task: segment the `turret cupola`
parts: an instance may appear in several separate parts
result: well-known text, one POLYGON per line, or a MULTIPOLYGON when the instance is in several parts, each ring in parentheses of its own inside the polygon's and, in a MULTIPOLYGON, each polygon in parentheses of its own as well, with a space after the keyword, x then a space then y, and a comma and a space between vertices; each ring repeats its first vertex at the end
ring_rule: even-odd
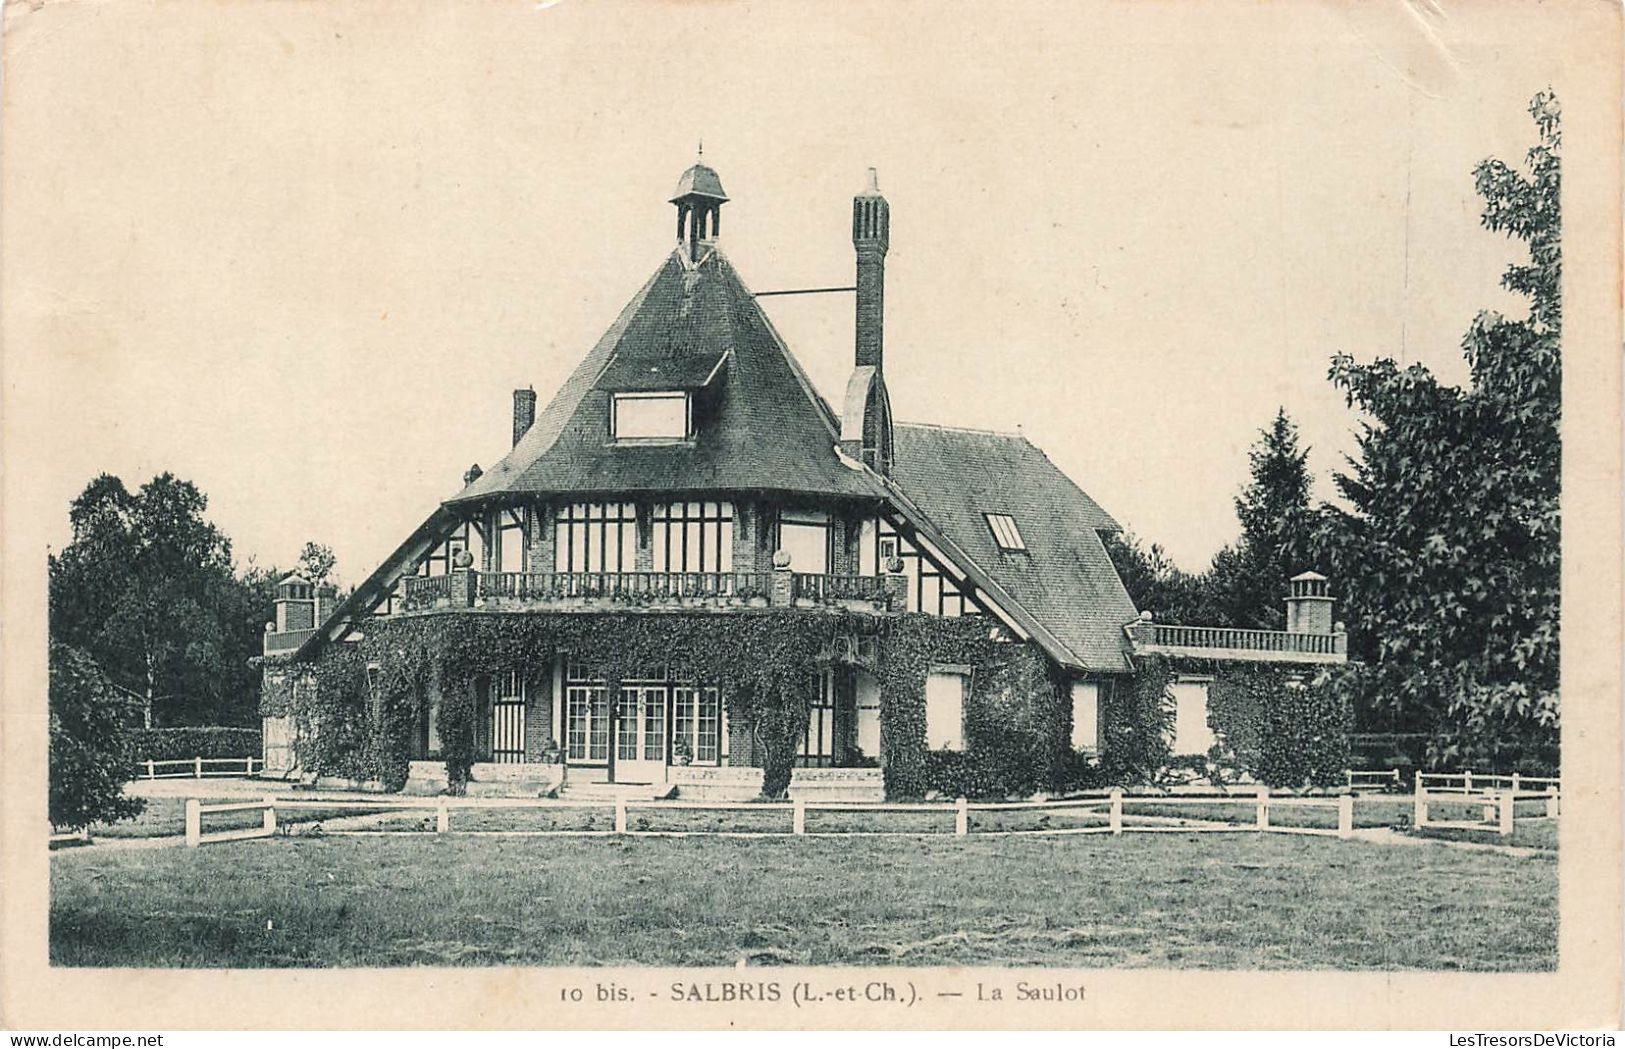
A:
POLYGON ((677 207, 677 241, 691 261, 697 261, 702 257, 702 248, 714 242, 720 231, 720 208, 728 200, 716 171, 702 163, 697 163, 682 173, 675 193, 670 202, 677 207))

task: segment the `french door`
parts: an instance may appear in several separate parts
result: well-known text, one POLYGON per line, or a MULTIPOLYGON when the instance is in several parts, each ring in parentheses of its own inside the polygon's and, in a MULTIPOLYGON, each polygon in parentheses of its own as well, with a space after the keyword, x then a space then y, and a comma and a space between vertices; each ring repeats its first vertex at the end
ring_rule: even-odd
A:
POLYGON ((670 687, 666 683, 622 685, 615 720, 615 758, 612 778, 614 782, 664 784, 667 777, 667 710, 670 687))

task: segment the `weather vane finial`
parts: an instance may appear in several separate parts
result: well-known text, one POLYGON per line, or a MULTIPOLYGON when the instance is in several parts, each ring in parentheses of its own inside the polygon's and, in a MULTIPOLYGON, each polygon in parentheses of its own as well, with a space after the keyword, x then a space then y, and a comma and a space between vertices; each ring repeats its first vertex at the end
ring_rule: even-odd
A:
POLYGON ((698 142, 698 156, 703 157, 703 137, 698 142))

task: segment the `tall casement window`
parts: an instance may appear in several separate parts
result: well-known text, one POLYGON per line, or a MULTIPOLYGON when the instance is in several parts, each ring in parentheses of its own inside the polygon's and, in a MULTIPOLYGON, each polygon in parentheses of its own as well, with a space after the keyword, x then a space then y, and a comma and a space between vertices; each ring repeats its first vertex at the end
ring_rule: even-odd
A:
POLYGON ((859 573, 866 575, 878 574, 893 555, 902 560, 904 573, 909 579, 908 611, 950 617, 979 614, 981 610, 935 551, 925 549, 898 533, 889 520, 865 520, 860 528, 859 573))
POLYGON ((499 572, 521 572, 526 570, 526 534, 524 510, 503 508, 496 511, 494 522, 496 533, 496 539, 493 545, 493 570, 499 572))
POLYGON ((963 716, 968 674, 964 670, 953 668, 936 668, 926 678, 926 740, 929 750, 964 750, 963 716))
POLYGON ((730 502, 682 502, 655 505, 652 512, 652 538, 653 570, 657 572, 732 572, 733 506, 730 502))
POLYGON ((692 403, 688 392, 660 392, 614 393, 611 407, 611 430, 614 440, 622 442, 656 442, 685 440, 692 434, 692 403))
POLYGON ((832 535, 830 516, 827 512, 791 510, 778 511, 776 526, 776 549, 786 550, 791 556, 790 568, 798 573, 826 574, 830 571, 832 535))
POLYGON ((834 672, 826 669, 816 673, 808 684, 811 691, 808 722, 797 748, 797 763, 804 767, 827 767, 833 763, 834 721, 834 672))
POLYGON ((722 755, 722 707, 719 689, 715 686, 687 684, 677 684, 672 687, 672 743, 674 761, 681 755, 685 747, 691 763, 697 765, 718 765, 722 755))
POLYGON ((525 759, 525 724, 526 686, 524 673, 515 667, 498 675, 494 682, 492 701, 491 760, 496 763, 522 763, 525 759))
POLYGON ((575 503, 563 507, 558 511, 555 562, 557 572, 630 572, 635 570, 637 533, 635 505, 631 503, 575 503))
POLYGON ((609 756, 610 714, 606 682, 595 670, 572 661, 566 664, 564 679, 566 710, 566 750, 568 760, 576 762, 607 762, 609 756))

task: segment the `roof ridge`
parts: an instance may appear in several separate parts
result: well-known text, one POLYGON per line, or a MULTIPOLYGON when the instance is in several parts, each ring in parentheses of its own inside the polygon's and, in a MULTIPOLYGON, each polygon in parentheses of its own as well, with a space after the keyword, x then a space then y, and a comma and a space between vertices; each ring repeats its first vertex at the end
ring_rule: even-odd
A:
POLYGON ((962 432, 1020 439, 1032 443, 1023 432, 982 428, 949 425, 940 423, 897 421, 893 426, 902 426, 915 428, 932 429, 951 432, 962 432))

